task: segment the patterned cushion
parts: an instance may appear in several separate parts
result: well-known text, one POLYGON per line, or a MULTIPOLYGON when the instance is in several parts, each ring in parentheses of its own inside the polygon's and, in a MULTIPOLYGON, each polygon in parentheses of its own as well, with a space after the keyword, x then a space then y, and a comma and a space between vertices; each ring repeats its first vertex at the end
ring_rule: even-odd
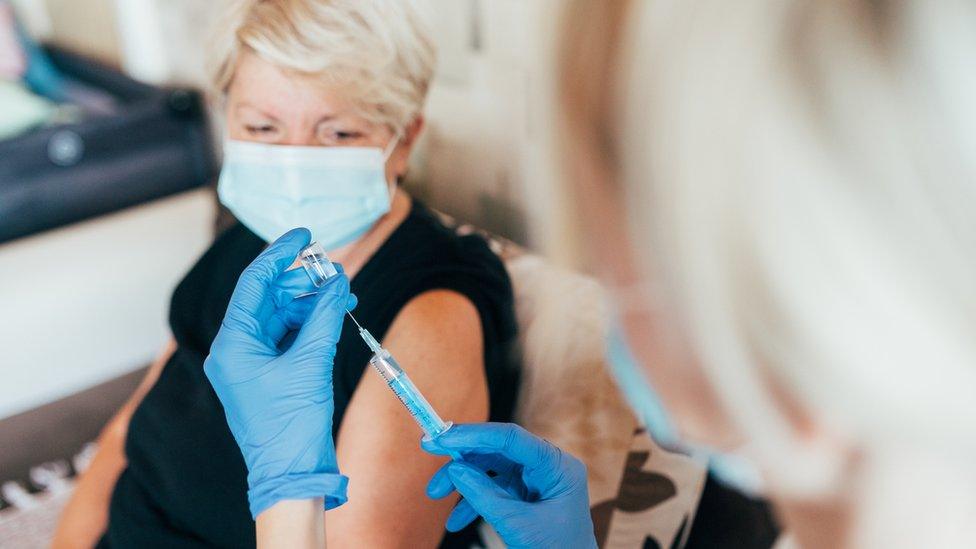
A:
POLYGON ((666 452, 655 445, 637 423, 611 377, 604 357, 607 314, 603 292, 593 280, 552 266, 534 255, 508 253, 507 265, 513 282, 522 349, 523 379, 516 419, 524 426, 586 462, 595 532, 601 547, 682 547, 687 538, 705 480, 705 466, 687 457, 666 452))

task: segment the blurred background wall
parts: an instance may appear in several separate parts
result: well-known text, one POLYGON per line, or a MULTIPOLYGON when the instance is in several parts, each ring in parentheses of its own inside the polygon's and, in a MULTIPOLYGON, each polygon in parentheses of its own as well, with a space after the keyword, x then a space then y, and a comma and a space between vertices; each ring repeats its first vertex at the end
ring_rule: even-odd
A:
MULTIPOLYGON (((53 42, 71 49, 88 54, 110 63, 117 63, 120 57, 119 43, 115 13, 116 7, 116 0, 13 0, 13 4, 32 35, 41 40, 53 42)), ((121 0, 117 4, 125 4, 127 0, 121 0)))

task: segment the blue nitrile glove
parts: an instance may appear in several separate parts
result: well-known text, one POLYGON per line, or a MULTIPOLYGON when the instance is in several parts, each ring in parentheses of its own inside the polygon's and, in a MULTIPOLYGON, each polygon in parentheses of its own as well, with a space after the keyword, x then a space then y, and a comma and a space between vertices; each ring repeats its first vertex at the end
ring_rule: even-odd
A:
POLYGON ((347 478, 339 473, 332 433, 333 399, 333 361, 346 309, 355 307, 355 297, 350 294, 348 278, 340 272, 317 291, 302 269, 284 272, 311 238, 306 229, 294 229, 276 240, 244 270, 233 293, 223 322, 204 364, 204 370, 224 408, 230 430, 241 449, 248 471, 248 494, 251 512, 254 517, 280 500, 324 497, 327 510, 346 502, 347 478))
POLYGON ((433 476, 427 487, 428 496, 436 499, 446 497, 456 488, 463 497, 449 517, 446 526, 449 531, 459 531, 480 515, 491 525, 509 547, 597 547, 589 508, 586 469, 582 462, 543 439, 536 437, 517 425, 501 423, 457 424, 434 440, 423 439, 422 447, 429 452, 445 456, 449 451, 462 453, 463 461, 449 462, 433 476))

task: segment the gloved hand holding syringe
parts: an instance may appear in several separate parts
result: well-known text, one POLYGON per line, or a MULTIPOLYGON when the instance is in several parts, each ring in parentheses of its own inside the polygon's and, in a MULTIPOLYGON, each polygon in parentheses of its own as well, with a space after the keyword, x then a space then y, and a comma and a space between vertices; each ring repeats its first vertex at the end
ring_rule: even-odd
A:
MULTIPOLYGON (((454 423, 443 421, 413 383, 388 350, 384 349, 368 330, 362 327, 348 309, 347 314, 357 327, 360 336, 373 353, 369 363, 384 379, 393 392, 404 405, 428 438, 434 440, 450 428, 454 423)), ((338 273, 322 246, 315 241, 300 251, 299 260, 314 285, 319 288, 330 278, 338 273)), ((450 452, 451 458, 461 459, 460 453, 450 452)))

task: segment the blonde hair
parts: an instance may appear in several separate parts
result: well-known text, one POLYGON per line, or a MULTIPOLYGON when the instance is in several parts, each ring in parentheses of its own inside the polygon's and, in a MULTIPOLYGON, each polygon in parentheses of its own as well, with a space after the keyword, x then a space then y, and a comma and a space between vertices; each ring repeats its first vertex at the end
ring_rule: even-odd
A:
MULTIPOLYGON (((563 59, 574 78, 599 80, 598 90, 569 92, 566 108, 573 123, 596 137, 621 186, 629 236, 642 247, 633 251, 648 279, 661 281, 727 410, 767 460, 762 464, 780 479, 805 477, 807 462, 781 458, 805 452, 770 383, 780 386, 818 424, 852 442, 862 458, 856 482, 843 487, 859 504, 855 547, 959 546, 971 543, 976 502, 972 462, 976 455, 976 172, 976 5, 962 0, 744 0, 659 0, 631 2, 618 57, 563 59), (579 118, 607 103, 615 106, 599 124, 579 118), (619 62, 614 78, 594 77, 619 62), (898 527, 902 516, 910 517, 911 527, 898 527)), ((587 22, 579 19, 567 41, 577 43, 587 22)), ((614 4, 595 0, 578 5, 614 4)))
POLYGON ((401 130, 421 113, 433 74, 436 61, 435 47, 419 0, 228 0, 214 34, 209 65, 213 93, 223 97, 232 82, 238 58, 243 50, 251 50, 263 59, 284 69, 321 78, 326 83, 344 91, 360 108, 362 114, 373 121, 401 130))

